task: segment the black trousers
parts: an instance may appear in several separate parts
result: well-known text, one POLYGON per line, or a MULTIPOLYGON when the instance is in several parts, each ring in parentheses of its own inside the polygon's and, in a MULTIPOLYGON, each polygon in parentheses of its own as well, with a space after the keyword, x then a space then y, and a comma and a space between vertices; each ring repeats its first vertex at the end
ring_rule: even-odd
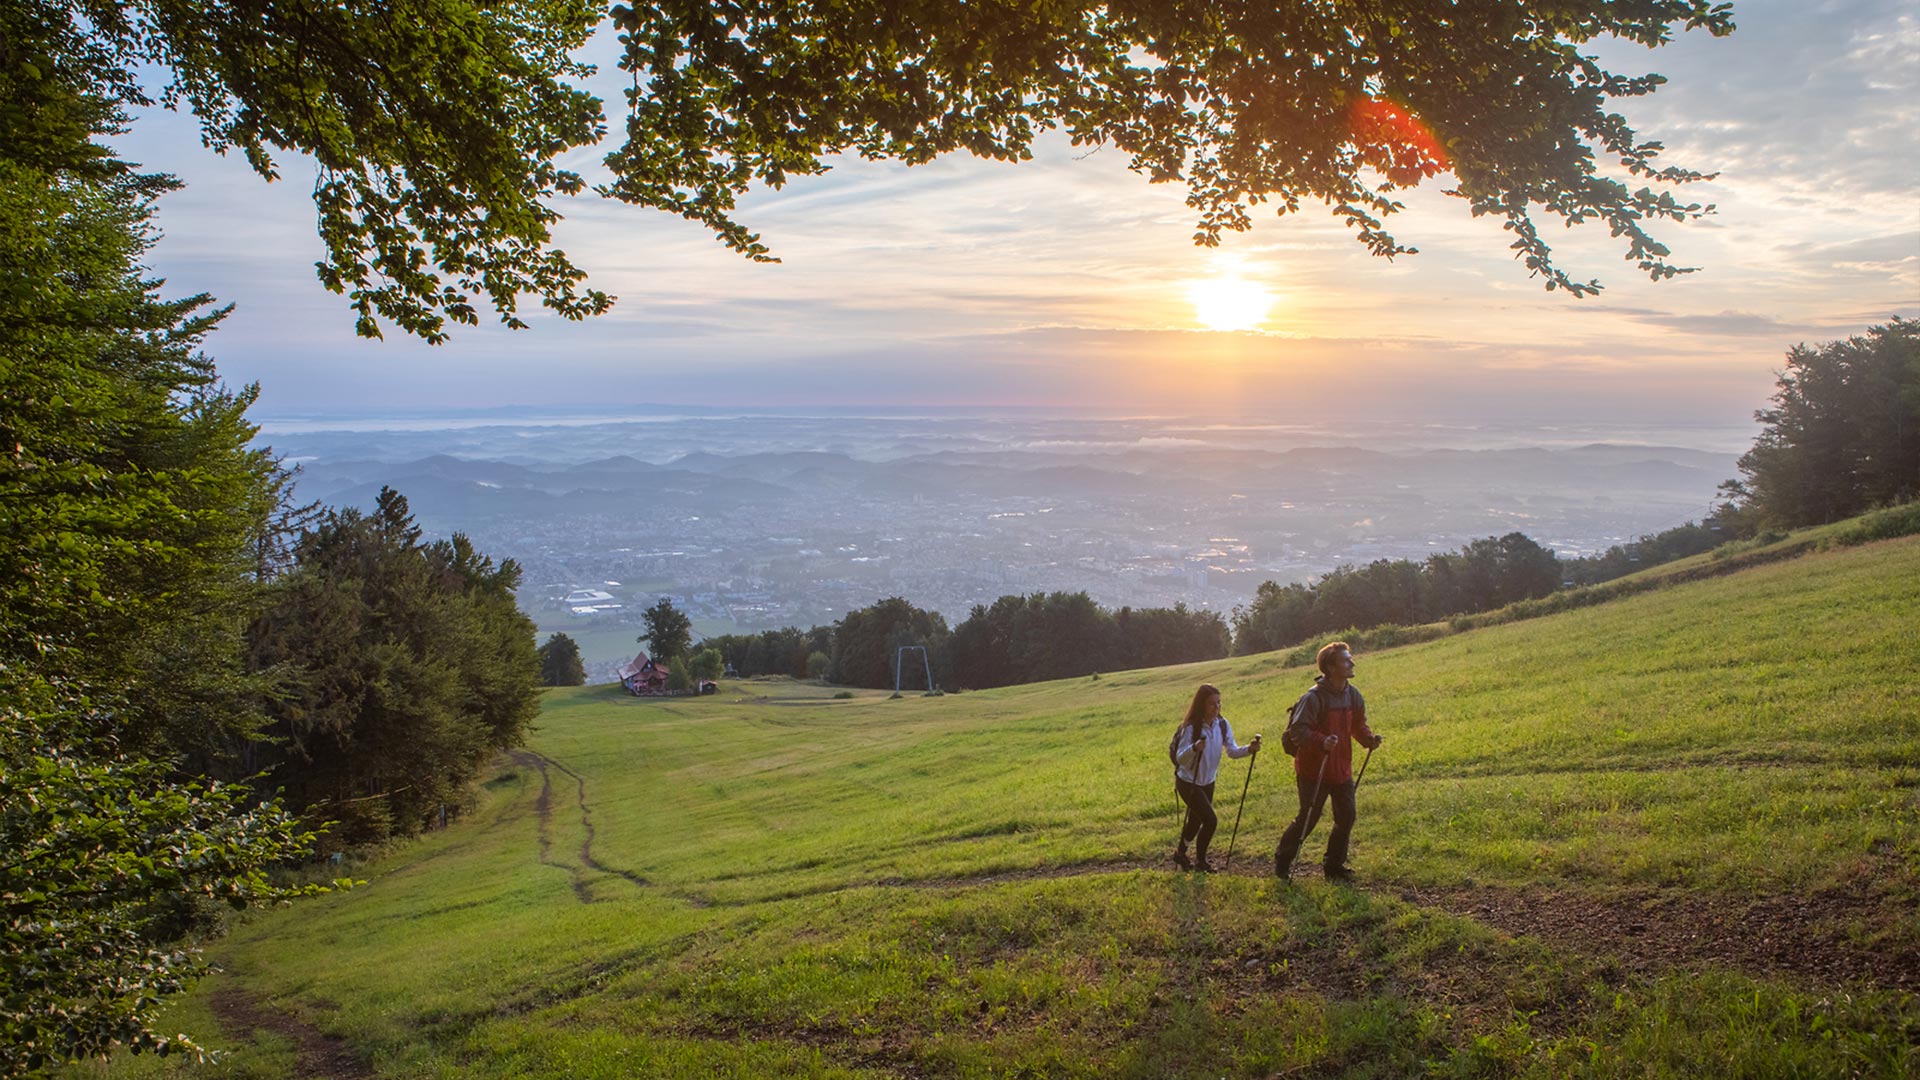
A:
POLYGON ((1187 808, 1180 836, 1180 844, 1183 848, 1191 841, 1196 841, 1196 855, 1204 859, 1219 821, 1212 807, 1215 784, 1198 785, 1176 778, 1176 792, 1187 808))
POLYGON ((1355 784, 1351 781, 1340 784, 1329 784, 1321 788, 1319 800, 1314 799, 1316 779, 1296 776, 1296 782, 1300 811, 1281 839, 1276 855, 1276 870, 1284 871, 1291 867, 1307 834, 1317 823, 1327 802, 1332 801, 1334 826, 1328 842, 1324 865, 1330 867, 1345 866, 1351 832, 1356 818, 1355 784))

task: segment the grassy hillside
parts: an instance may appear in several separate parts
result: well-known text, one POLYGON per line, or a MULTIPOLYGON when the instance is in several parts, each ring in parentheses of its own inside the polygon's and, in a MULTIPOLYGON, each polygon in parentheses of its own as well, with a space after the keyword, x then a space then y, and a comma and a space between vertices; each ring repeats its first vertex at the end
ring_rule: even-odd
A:
MULTIPOLYGON (((1196 683, 1217 683, 1238 733, 1274 732, 1309 676, 1272 655, 946 697, 841 699, 792 683, 726 683, 721 697, 649 704, 602 687, 551 693, 533 744, 500 767, 466 822, 359 870, 366 887, 249 921, 217 953, 227 968, 174 1013, 179 1027, 234 1053, 214 1067, 128 1061, 82 1072, 219 1076, 619 1077, 632 1076, 1920 1076, 1920 652, 1920 539, 1826 552, 1357 659, 1376 729, 1387 737, 1361 788, 1355 887, 1271 880, 1271 849, 1294 811, 1288 759, 1270 752, 1254 768, 1230 875, 1178 874, 1166 862, 1177 822, 1163 746, 1196 683)), ((1223 770, 1220 855, 1247 767, 1223 770)), ((1325 826, 1299 864, 1317 866, 1325 826)))

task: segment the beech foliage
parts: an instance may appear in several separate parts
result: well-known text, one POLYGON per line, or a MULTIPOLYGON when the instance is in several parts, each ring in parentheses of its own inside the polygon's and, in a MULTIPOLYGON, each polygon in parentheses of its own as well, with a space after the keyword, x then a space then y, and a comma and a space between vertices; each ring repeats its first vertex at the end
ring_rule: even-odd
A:
MULTIPOLYGON (((1602 287, 1559 266, 1540 227, 1543 219, 1605 227, 1638 269, 1656 280, 1686 271, 1648 228, 1711 211, 1675 193, 1704 174, 1660 161, 1661 144, 1634 131, 1613 103, 1657 91, 1662 75, 1603 67, 1591 45, 1607 36, 1656 47, 1683 31, 1732 32, 1731 4, 1696 0, 1480 0, 1411 4, 1318 0, 1223 0, 1202 4, 1004 0, 662 0, 604 5, 592 1, 302 0, 263 5, 221 0, 17 0, 11 18, 29 28, 1 59, 19 80, 61 76, 116 106, 150 104, 142 78, 160 72, 159 102, 192 112, 208 148, 239 154, 270 180, 293 151, 313 158, 323 286, 347 297, 359 333, 378 337, 386 324, 435 343, 484 313, 519 328, 523 296, 576 320, 612 304, 552 240, 560 199, 586 192, 586 179, 563 162, 607 140, 606 104, 579 87, 591 71, 576 54, 602 24, 619 34, 619 67, 631 76, 599 194, 688 218, 749 259, 774 259, 770 246, 735 214, 741 194, 827 171, 843 154, 919 164, 956 151, 1009 162, 1029 158, 1040 133, 1055 129, 1086 149, 1110 148, 1148 180, 1183 185, 1201 245, 1249 227, 1263 206, 1286 215, 1322 203, 1373 253, 1390 258, 1415 251, 1387 228, 1402 188, 1442 178, 1473 214, 1501 218, 1517 260, 1548 288, 1584 295, 1602 287)), ((7 134, 70 142, 71 120, 46 115, 7 134)))

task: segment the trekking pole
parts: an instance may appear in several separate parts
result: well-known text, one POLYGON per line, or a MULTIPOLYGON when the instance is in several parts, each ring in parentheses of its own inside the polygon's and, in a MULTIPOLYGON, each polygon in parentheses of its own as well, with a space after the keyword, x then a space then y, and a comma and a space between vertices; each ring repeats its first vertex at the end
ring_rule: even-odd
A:
MULTIPOLYGON (((1296 855, 1300 848, 1304 846, 1311 828, 1311 816, 1318 803, 1323 786, 1328 757, 1323 756, 1312 798, 1299 811, 1287 830, 1290 834, 1295 826, 1300 827, 1300 834, 1295 849, 1296 855)), ((1286 843, 1283 836, 1280 846, 1276 848, 1276 872, 1281 870, 1279 859, 1286 843)))
POLYGON ((1369 747, 1363 760, 1362 767, 1354 782, 1355 792, 1364 776, 1373 748, 1369 747))
POLYGON ((1230 838, 1229 850, 1222 866, 1222 873, 1230 868, 1231 859, 1234 848, 1234 842, 1237 838, 1237 828, 1240 821, 1254 765, 1257 764, 1257 750, 1250 760, 1248 771, 1243 787, 1243 794, 1236 811, 1236 818, 1230 838))
POLYGON ((1313 823, 1313 812, 1318 807, 1323 786, 1325 773, 1331 752, 1326 752, 1322 760, 1312 800, 1300 811, 1302 827, 1300 842, 1303 847, 1313 823))

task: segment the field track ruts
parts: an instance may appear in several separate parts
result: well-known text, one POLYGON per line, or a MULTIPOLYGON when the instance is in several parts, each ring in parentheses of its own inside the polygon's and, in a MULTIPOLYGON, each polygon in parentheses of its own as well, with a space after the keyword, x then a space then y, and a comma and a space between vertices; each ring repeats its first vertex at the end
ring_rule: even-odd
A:
POLYGON ((224 1030, 236 1038, 250 1039, 259 1031, 271 1032, 293 1043, 298 1052, 297 1071, 290 1075, 297 1080, 372 1080, 375 1074, 366 1062, 353 1053, 346 1041, 325 1034, 295 1016, 269 1008, 257 999, 237 988, 223 987, 209 996, 210 1007, 224 1030))
MULTIPOLYGON (((1573 890, 1519 889, 1478 886, 1417 887, 1367 881, 1361 887, 1472 920, 1509 936, 1530 936, 1558 948, 1610 958, 1624 969, 1646 975, 1717 965, 1752 974, 1798 976, 1825 985, 1855 984, 1920 993, 1920 952, 1910 946, 1874 947, 1852 941, 1836 929, 1853 922, 1884 923, 1887 904, 1856 883, 1801 895, 1738 897, 1641 889, 1605 897, 1573 890)), ((965 876, 916 879, 891 878, 799 889, 751 901, 717 902, 692 891, 663 891, 696 907, 727 906, 873 888, 960 889, 1013 882, 1169 869, 1163 861, 1114 860, 965 876)), ((515 750, 512 760, 540 772, 543 783, 537 805, 542 863, 569 869, 575 894, 584 903, 594 902, 580 867, 554 862, 547 856, 552 805, 548 765, 574 778, 584 834, 579 854, 581 865, 645 888, 655 887, 639 874, 605 866, 592 853, 594 836, 583 778, 561 764, 529 750, 515 750)), ((1268 877, 1264 852, 1245 855, 1233 877, 1268 877)), ((1316 876, 1312 870, 1296 869, 1298 877, 1316 876)))
MULTIPOLYGON (((536 770, 542 779, 541 789, 535 803, 539 832, 539 861, 543 864, 567 870, 577 899, 583 903, 595 903, 582 868, 621 878, 638 887, 650 887, 651 883, 638 873, 604 864, 596 858, 592 849, 596 835, 587 801, 584 778, 561 763, 530 750, 516 749, 507 755, 518 765, 536 770), (557 769, 575 781, 577 806, 583 830, 583 837, 578 851, 579 865, 559 862, 551 858, 552 783, 549 768, 557 769)), ((687 898, 697 906, 707 906, 694 898, 687 898)))

